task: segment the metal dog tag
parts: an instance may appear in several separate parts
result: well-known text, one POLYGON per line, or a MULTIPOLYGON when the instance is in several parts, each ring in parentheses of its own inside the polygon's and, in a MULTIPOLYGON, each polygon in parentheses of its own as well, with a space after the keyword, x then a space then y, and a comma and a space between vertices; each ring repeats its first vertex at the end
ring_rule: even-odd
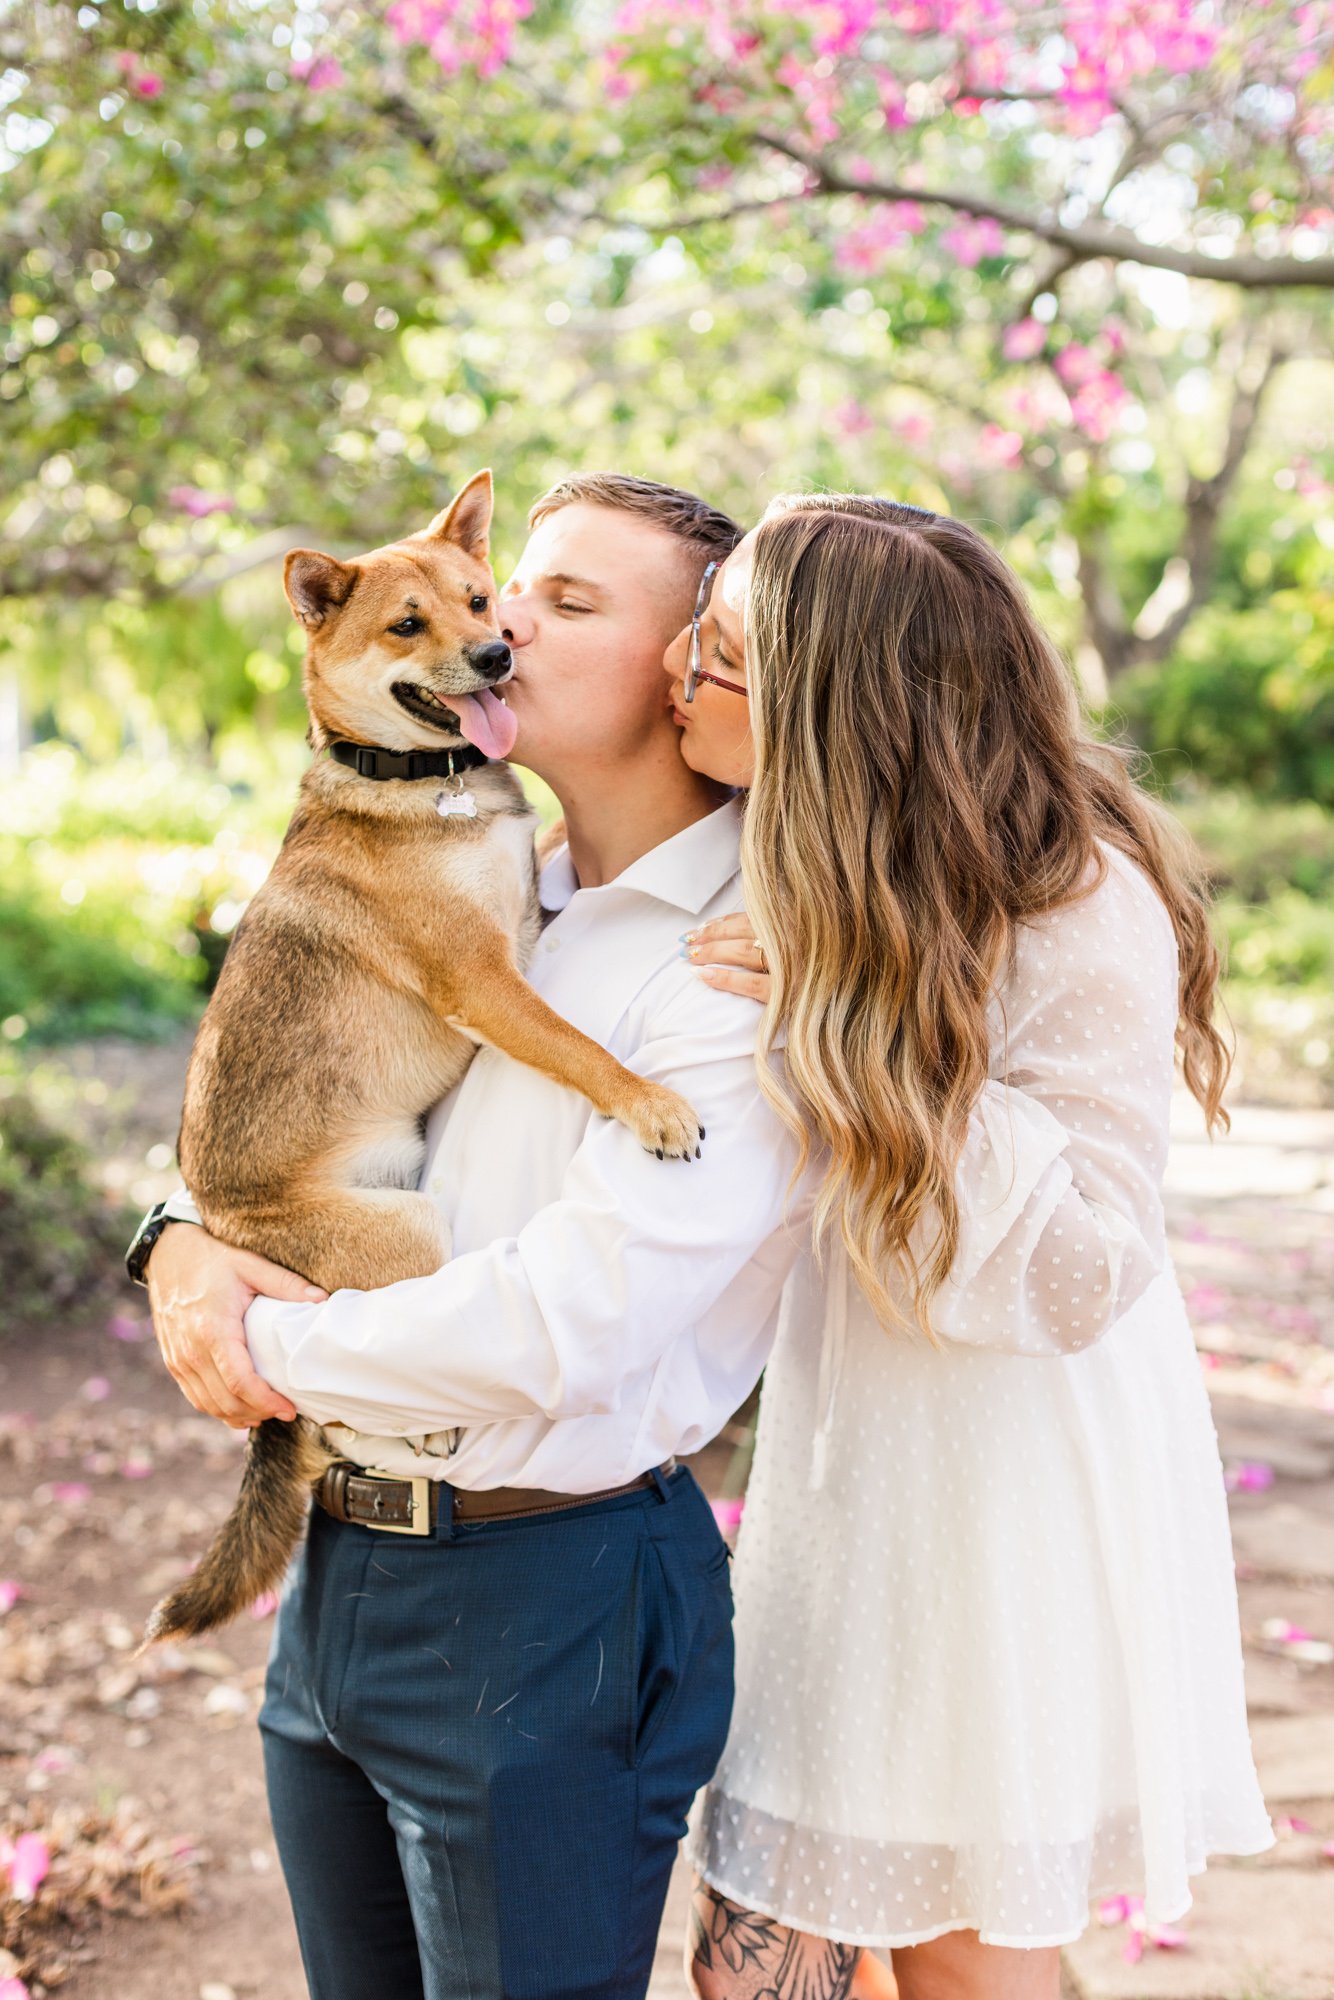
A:
POLYGON ((465 788, 457 791, 444 790, 437 796, 436 811, 441 817, 462 816, 472 818, 477 816, 477 805, 474 795, 465 788))

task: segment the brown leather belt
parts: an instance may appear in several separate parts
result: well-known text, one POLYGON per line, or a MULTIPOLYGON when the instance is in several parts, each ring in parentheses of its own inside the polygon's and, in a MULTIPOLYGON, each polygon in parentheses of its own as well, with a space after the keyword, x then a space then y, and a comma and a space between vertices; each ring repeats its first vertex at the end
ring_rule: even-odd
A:
MULTIPOLYGON (((345 1460, 330 1466, 313 1489, 316 1503, 335 1519, 393 1533, 428 1536, 437 1524, 439 1493, 444 1483, 422 1476, 400 1477, 369 1471, 345 1460)), ((639 1490, 657 1483, 651 1471, 623 1485, 591 1493, 573 1494, 514 1487, 475 1491, 453 1488, 453 1519, 465 1523, 559 1513, 639 1490)), ((670 1477, 678 1465, 673 1456, 657 1469, 662 1478, 670 1477)))

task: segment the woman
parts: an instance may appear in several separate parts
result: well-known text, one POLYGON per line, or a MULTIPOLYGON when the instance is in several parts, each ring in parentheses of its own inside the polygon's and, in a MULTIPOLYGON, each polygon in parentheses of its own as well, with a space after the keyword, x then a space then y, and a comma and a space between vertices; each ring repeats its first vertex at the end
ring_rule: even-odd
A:
POLYGON ((698 1816, 694 1984, 705 2000, 870 1994, 890 1981, 858 1948, 888 1947, 903 1999, 1056 2000, 1060 1946, 1084 1930, 1091 1895, 1142 1892, 1150 1921, 1178 1918, 1209 1852, 1255 1853, 1272 1842, 1249 1751, 1224 1485, 1207 1402, 1166 1243, 1161 1195, 1174 1050, 1211 1126, 1219 1121, 1228 1057, 1210 1019, 1218 968, 1201 893, 1172 824, 1082 726, 1068 677, 1002 560, 964 524, 914 508, 850 495, 781 500, 723 567, 666 660, 687 763, 748 790, 742 868, 749 914, 685 942, 705 978, 766 1003, 758 1075, 822 1172, 814 1250, 791 1279, 765 1391, 737 1572, 738 1689, 730 1745, 698 1816), (763 1058, 782 1031, 786 1080, 763 1058))

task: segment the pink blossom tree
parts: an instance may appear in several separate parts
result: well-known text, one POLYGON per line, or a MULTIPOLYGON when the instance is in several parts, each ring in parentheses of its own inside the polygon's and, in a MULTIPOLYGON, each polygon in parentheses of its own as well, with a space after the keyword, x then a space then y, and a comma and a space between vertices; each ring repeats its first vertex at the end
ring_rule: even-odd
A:
MULTIPOLYGON (((1002 476, 1031 479, 1063 512, 1076 550, 1086 638, 1106 677, 1166 656, 1212 590, 1221 520, 1279 369, 1293 356, 1328 353, 1327 293, 1334 284, 1334 3, 1317 0, 1060 0, 1038 8, 991 0, 624 0, 603 39, 588 39, 561 86, 575 101, 591 85, 607 142, 579 183, 547 191, 566 229, 630 225, 662 241, 680 237, 721 284, 763 237, 798 247, 825 295, 838 282, 867 290, 893 330, 876 378, 830 415, 842 435, 857 435, 907 389, 971 428, 975 446, 955 455, 955 488, 1002 476), (1116 576, 1111 519, 1127 465, 1143 469, 1147 452, 1178 528, 1153 576, 1126 590, 1116 576), (1212 443, 1186 453, 1173 434, 1172 399, 1192 363, 1223 386, 1211 399, 1212 443)), ((394 0, 387 21, 400 44, 426 46, 449 75, 468 64, 484 79, 508 67, 536 81, 551 40, 528 32, 527 5, 479 0, 394 0)))

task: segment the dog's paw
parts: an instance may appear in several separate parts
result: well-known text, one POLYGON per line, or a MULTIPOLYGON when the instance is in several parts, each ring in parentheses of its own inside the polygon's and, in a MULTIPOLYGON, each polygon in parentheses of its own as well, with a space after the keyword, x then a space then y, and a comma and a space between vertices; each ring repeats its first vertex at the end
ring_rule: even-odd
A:
POLYGON ((704 1131, 689 1103, 677 1093, 664 1086, 643 1083, 622 1118, 646 1148, 660 1159, 694 1159, 699 1157, 704 1131))

